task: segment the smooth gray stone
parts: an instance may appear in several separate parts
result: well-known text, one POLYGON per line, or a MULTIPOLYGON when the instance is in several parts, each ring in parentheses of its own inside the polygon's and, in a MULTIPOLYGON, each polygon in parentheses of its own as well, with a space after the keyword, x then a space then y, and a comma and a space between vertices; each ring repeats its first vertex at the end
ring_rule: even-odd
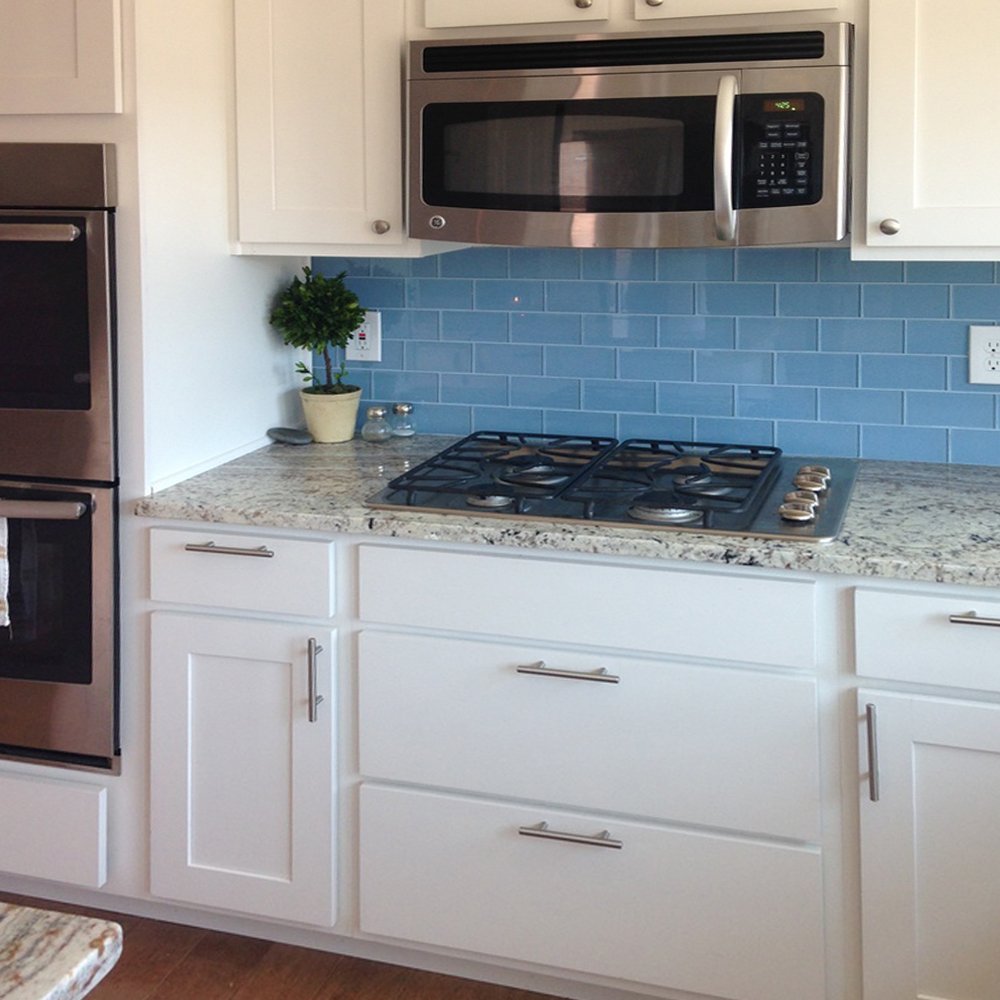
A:
POLYGON ((281 427, 268 428, 267 435, 275 442, 294 445, 302 445, 312 443, 313 439, 311 435, 308 431, 302 429, 281 427))

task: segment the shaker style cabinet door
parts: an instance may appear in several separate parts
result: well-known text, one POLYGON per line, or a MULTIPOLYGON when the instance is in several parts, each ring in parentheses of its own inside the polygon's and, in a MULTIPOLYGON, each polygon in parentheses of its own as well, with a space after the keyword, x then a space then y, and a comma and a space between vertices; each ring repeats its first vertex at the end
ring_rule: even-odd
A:
POLYGON ((333 672, 331 666, 333 632, 308 626, 156 611, 152 616, 151 698, 151 891, 155 896, 244 913, 327 926, 334 922, 333 672), (323 648, 310 668, 310 638, 323 648), (311 712, 314 694, 323 698, 311 712))
POLYGON ((864 1000, 995 1000, 1000 979, 1000 853, 997 848, 997 832, 1000 828, 1000 705, 860 690, 859 694, 864 1000))
POLYGON ((244 251, 253 252, 252 244, 268 244, 267 253, 281 252, 274 245, 285 244, 293 254, 295 245, 326 244, 397 246, 403 242, 401 96, 405 0, 235 0, 237 119, 238 237, 244 251))
POLYGON ((116 113, 122 111, 120 0, 0 0, 0 114, 41 114, 116 113))
POLYGON ((995 166, 1000 158, 1000 119, 992 112, 991 97, 996 85, 997 40, 1000 35, 1000 6, 990 0, 957 0, 940 4, 910 0, 881 0, 870 4, 869 40, 867 206, 863 232, 855 233, 855 242, 888 251, 900 248, 969 248, 968 257, 995 257, 973 248, 1000 248, 1000 193, 995 166))

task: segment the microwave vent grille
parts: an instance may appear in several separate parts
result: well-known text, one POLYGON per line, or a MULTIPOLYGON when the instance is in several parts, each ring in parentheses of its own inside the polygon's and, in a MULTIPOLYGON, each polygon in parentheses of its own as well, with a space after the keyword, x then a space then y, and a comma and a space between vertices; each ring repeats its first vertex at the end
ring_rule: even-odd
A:
POLYGON ((425 73, 491 72, 546 69, 722 63, 822 59, 825 53, 825 33, 817 30, 805 31, 718 35, 638 37, 593 40, 461 45, 434 45, 423 48, 423 69, 425 73))

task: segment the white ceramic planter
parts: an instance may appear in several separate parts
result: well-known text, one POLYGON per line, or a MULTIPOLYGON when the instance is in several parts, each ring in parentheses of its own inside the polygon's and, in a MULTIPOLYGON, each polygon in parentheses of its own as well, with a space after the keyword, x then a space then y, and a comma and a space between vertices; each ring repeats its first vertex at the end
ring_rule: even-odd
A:
POLYGON ((354 435, 361 394, 361 388, 352 392, 333 394, 300 392, 301 399, 308 430, 317 443, 335 443, 351 440, 354 435))

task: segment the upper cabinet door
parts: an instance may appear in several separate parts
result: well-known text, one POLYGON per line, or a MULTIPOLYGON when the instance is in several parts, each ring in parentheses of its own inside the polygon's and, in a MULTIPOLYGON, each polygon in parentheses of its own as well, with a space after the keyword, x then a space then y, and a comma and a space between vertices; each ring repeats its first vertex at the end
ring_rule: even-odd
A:
POLYGON ((119 113, 122 106, 120 0, 0 0, 0 114, 119 113))
POLYGON ((607 20, 609 12, 609 0, 425 0, 425 25, 429 28, 524 24, 581 21, 607 20))
POLYGON ((235 0, 239 216, 238 234, 241 244, 271 244, 267 252, 283 252, 275 244, 293 245, 339 244, 397 246, 404 241, 402 198, 401 80, 404 26, 404 0, 338 0, 337 4, 312 0, 235 0))
POLYGON ((829 10, 838 8, 838 0, 634 0, 634 17, 639 20, 684 17, 701 17, 710 15, 765 14, 792 11, 829 10))
POLYGON ((970 248, 969 257, 993 256, 973 248, 1000 248, 1000 187, 996 179, 996 165, 1000 158, 1000 121, 992 109, 996 82, 997 40, 1000 36, 1000 6, 992 0, 880 0, 870 5, 870 37, 867 208, 863 231, 855 234, 856 243, 887 250, 902 248, 970 248))

